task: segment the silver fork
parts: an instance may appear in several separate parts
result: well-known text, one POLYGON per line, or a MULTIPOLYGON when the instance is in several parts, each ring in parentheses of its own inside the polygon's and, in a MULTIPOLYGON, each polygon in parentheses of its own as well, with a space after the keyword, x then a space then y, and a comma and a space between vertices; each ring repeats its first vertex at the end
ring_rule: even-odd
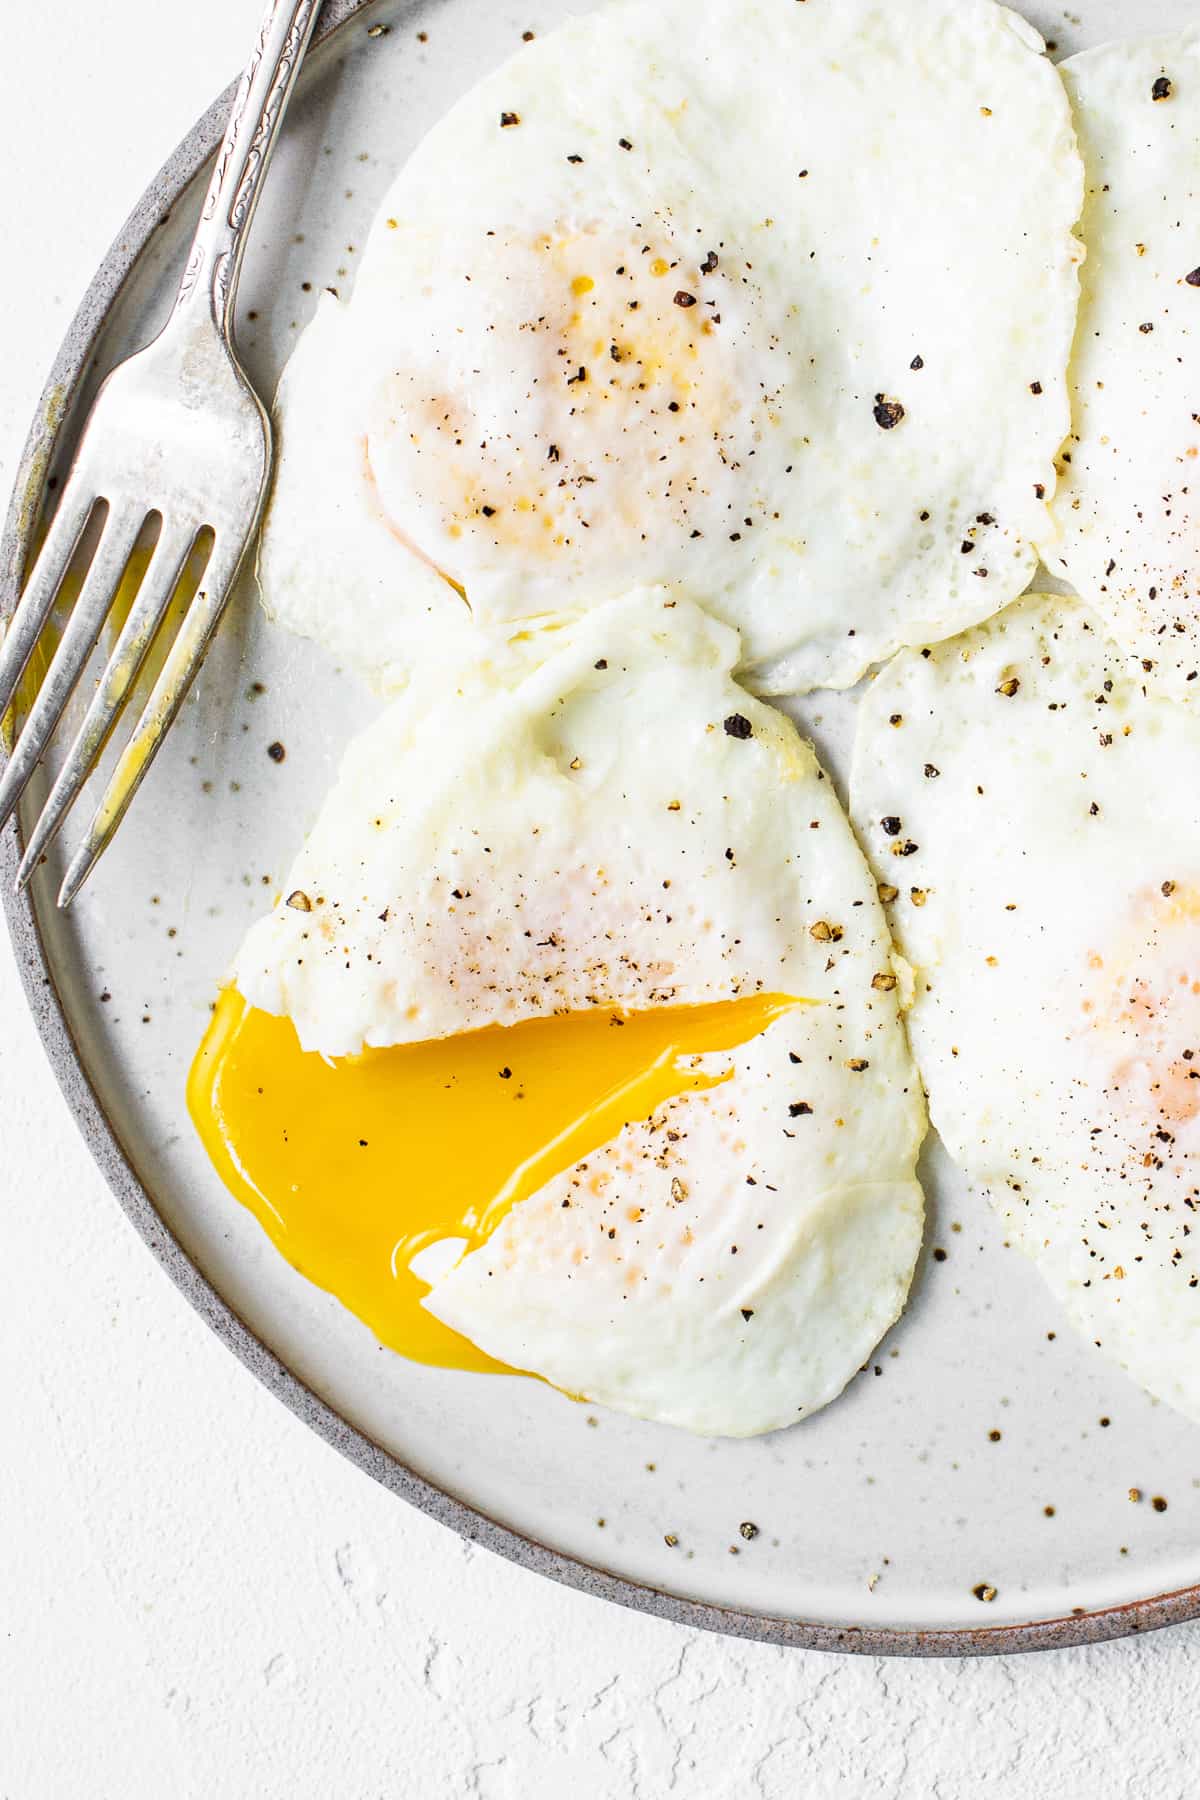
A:
POLYGON ((265 171, 322 0, 272 0, 236 96, 171 317, 157 339, 113 370, 102 384, 81 435, 59 503, 0 648, 0 722, 8 710, 90 522, 104 512, 98 540, 54 656, 0 781, 0 830, 14 810, 99 639, 133 550, 154 514, 162 523, 146 571, 89 706, 27 845, 16 881, 24 887, 88 779, 123 709, 197 542, 211 533, 211 549, 200 582, 58 895, 59 906, 69 905, 114 834, 180 707, 207 649, 260 518, 272 462, 271 421, 238 362, 232 340, 232 316, 244 248, 265 171))

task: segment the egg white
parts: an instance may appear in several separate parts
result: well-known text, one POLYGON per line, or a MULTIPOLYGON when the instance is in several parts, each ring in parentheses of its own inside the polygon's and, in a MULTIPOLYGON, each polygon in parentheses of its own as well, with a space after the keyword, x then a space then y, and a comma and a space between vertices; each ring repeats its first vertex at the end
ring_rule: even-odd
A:
POLYGON ((970 1179, 989 1190, 1012 1240, 1029 1252, 1077 1327, 1153 1393, 1200 1419, 1200 886, 1200 724, 1189 707, 1147 697, 1140 682, 1126 676, 1095 615, 1077 601, 1033 595, 971 633, 923 653, 904 653, 874 680, 860 711, 851 810, 880 879, 897 892, 891 911, 897 945, 917 971, 909 1028, 935 1126, 970 1179))
POLYGON ((661 589, 636 593, 564 629, 486 649, 420 680, 357 740, 272 913, 252 930, 236 962, 235 982, 251 1004, 291 1015, 305 1047, 335 1056, 598 1005, 628 1010, 781 992, 808 1000, 740 1049, 703 1058, 707 1072, 733 1070, 725 1085, 678 1097, 516 1206, 481 1249, 432 1273, 428 1309, 495 1357, 613 1407, 705 1432, 745 1435, 796 1422, 836 1396, 901 1310, 920 1242, 923 1198, 913 1170, 925 1123, 901 1020, 888 936, 872 879, 829 781, 791 723, 735 684, 736 634, 661 589))
POLYGON ((1200 339, 1200 242, 1195 223, 1200 204, 1200 27, 1176 35, 1110 44, 1069 59, 1060 69, 1072 102, 1086 168, 1087 190, 1081 230, 1087 250, 1071 376, 1072 432, 1064 451, 1052 512, 1057 538, 1044 546, 1047 566, 1067 578, 1100 614, 1129 660, 1130 672, 1156 691, 1178 698, 1192 697, 1200 674, 1200 412, 1193 373, 1200 339))
POLYGON ((1081 169, 1063 88, 1033 28, 989 0, 620 0, 533 42, 461 100, 415 151, 382 205, 348 303, 326 295, 285 372, 278 395, 279 463, 259 561, 267 610, 393 687, 440 629, 462 631, 464 593, 477 622, 500 623, 585 611, 643 583, 671 582, 742 632, 744 678, 761 692, 847 685, 897 646, 947 634, 1003 605, 1027 584, 1068 417, 1065 376, 1076 302, 1081 169))

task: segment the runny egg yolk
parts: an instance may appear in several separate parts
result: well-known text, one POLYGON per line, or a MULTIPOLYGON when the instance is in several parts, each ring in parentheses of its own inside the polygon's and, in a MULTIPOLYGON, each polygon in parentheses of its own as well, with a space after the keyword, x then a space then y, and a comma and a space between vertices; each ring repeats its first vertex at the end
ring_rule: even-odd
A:
POLYGON ((511 1208, 616 1135, 626 1122, 649 1119, 669 1098, 720 1086, 734 1071, 704 1072, 695 1059, 745 1044, 802 1001, 775 994, 621 1014, 608 1009, 560 1015, 332 1060, 301 1050, 292 1021, 251 1008, 233 988, 223 991, 190 1073, 187 1096, 192 1117, 218 1173, 294 1267, 361 1318, 382 1343, 416 1361, 477 1371, 503 1368, 422 1308, 427 1285, 408 1267, 415 1254, 444 1239, 464 1241, 464 1253, 484 1243, 511 1208))

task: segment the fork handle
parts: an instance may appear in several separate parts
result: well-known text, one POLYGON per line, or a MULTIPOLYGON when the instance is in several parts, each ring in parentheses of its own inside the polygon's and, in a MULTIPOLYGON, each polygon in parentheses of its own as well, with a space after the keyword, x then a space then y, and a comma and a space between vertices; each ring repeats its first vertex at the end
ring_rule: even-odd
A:
POLYGON ((203 305, 226 342, 231 338, 232 313, 245 245, 264 174, 276 142, 279 128, 320 8, 321 0, 270 0, 254 50, 241 76, 177 297, 173 318, 203 305))

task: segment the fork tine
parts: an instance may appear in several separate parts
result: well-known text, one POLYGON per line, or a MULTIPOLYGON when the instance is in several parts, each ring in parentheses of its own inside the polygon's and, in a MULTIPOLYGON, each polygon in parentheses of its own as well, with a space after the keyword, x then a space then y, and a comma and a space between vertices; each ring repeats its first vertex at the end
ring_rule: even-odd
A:
POLYGON ((72 470, 16 609, 11 618, 0 649, 0 722, 7 712, 97 500, 94 488, 83 480, 77 470, 72 470))
POLYGON ((157 632, 167 612, 196 537, 195 528, 164 523, 134 603, 117 640, 90 705, 27 844, 16 879, 17 891, 23 890, 91 774, 94 763, 122 710, 157 632))
POLYGON ((218 537, 201 586, 191 604, 138 723, 119 760, 85 838, 68 867, 57 899, 61 909, 71 903, 116 831, 183 702, 228 599, 246 548, 246 540, 224 542, 218 537))
POLYGON ((97 548, 50 665, 0 782, 0 830, 7 822, 46 747, 94 645, 113 601, 146 515, 143 507, 112 505, 97 548))

